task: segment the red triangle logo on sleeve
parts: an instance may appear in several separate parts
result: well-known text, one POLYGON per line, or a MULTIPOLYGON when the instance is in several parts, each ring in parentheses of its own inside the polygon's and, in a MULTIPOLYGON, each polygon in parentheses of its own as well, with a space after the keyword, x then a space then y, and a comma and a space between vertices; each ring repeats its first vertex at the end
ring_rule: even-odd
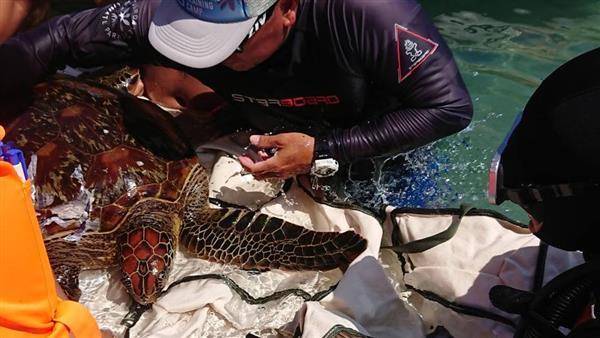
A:
POLYGON ((395 24, 395 37, 397 45, 398 69, 398 82, 402 81, 409 76, 435 52, 438 46, 437 43, 418 34, 413 32, 406 28, 398 24, 395 24))

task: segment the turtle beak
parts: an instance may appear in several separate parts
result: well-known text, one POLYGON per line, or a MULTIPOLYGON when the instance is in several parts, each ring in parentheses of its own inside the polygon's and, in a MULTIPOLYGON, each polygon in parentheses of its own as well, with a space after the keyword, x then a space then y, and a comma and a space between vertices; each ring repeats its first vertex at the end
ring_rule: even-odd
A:
POLYGON ((131 297, 138 303, 144 305, 150 305, 156 301, 163 292, 162 288, 166 281, 167 274, 163 271, 156 274, 150 273, 144 276, 136 272, 130 277, 123 278, 123 283, 131 297))

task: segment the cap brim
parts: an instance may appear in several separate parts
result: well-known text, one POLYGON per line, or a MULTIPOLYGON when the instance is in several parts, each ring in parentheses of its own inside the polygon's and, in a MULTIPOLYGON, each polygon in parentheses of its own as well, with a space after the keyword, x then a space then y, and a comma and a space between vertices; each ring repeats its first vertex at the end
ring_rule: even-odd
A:
POLYGON ((200 20, 188 14, 174 1, 162 1, 153 18, 149 30, 149 41, 156 50, 173 61, 192 68, 207 68, 217 65, 233 54, 249 32, 256 19, 252 18, 246 21, 231 23, 213 23, 200 20))

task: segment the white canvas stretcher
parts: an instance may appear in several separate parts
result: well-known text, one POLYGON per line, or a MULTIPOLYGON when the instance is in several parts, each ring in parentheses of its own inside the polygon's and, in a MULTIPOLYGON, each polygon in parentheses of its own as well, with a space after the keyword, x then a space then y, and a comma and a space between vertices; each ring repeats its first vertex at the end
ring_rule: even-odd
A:
MULTIPOLYGON (((403 255, 404 266, 393 251, 379 247, 394 244, 392 238, 393 228, 398 226, 399 240, 404 243, 440 232, 456 217, 452 212, 417 210, 395 214, 396 223, 391 222, 392 207, 387 207, 387 218, 382 221, 373 215, 353 209, 341 209, 317 203, 295 184, 285 193, 277 196, 282 182, 257 182, 244 173, 239 163, 231 157, 221 155, 214 165, 210 186, 211 196, 229 203, 244 205, 318 231, 341 231, 352 229, 368 240, 368 248, 350 266, 344 274, 338 270, 323 272, 287 272, 275 270, 258 274, 177 254, 169 283, 188 275, 211 274, 228 277, 254 298, 268 296, 280 290, 301 289, 311 296, 339 284, 322 300, 307 301, 298 295, 289 295, 257 304, 249 304, 224 279, 210 278, 181 284, 162 296, 130 331, 131 337, 244 337, 249 333, 262 337, 290 336, 325 337, 361 335, 375 337, 423 337, 441 325, 456 337, 512 337, 512 327, 493 320, 458 313, 407 288, 431 291, 448 301, 483 309, 516 320, 511 316, 493 308, 487 294, 492 285, 503 284, 525 289, 531 288, 539 241, 525 229, 508 221, 488 216, 465 216, 452 240, 421 253, 403 255)), ((83 295, 81 301, 90 308, 102 327, 123 336, 124 328, 119 322, 127 312, 127 297, 115 271, 83 271, 80 277, 83 295)), ((546 262, 546 281, 562 271, 581 263, 581 254, 551 249, 546 262)))

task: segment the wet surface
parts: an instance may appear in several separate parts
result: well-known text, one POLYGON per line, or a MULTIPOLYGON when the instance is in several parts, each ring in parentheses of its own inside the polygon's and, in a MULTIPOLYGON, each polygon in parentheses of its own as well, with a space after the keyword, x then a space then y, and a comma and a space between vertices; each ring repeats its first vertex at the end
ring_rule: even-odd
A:
POLYGON ((422 1, 423 5, 430 15, 453 52, 473 100, 475 111, 473 122, 468 128, 429 147, 418 150, 407 156, 408 162, 398 159, 389 162, 384 166, 378 179, 359 182, 354 186, 355 192, 369 203, 383 202, 400 206, 457 207, 461 203, 468 203, 478 207, 495 209, 521 221, 528 221, 525 215, 518 207, 506 203, 499 207, 492 207, 488 204, 486 195, 489 164, 495 151, 510 128, 516 115, 524 106, 530 96, 543 79, 564 62, 582 53, 600 46, 600 1, 506 1, 502 3, 470 0, 452 1, 422 1), (403 170, 408 170, 408 175, 400 176, 403 170))

